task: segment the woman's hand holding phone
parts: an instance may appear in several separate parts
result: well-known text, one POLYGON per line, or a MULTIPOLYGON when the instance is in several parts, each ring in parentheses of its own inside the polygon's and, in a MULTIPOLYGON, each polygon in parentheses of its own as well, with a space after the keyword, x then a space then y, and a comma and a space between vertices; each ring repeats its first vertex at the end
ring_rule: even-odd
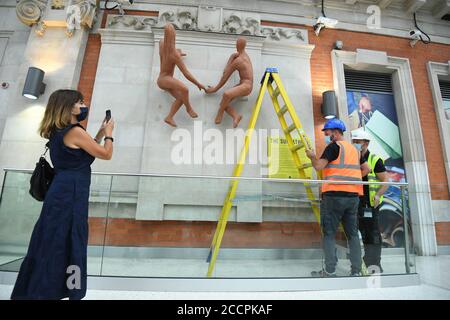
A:
POLYGON ((115 123, 113 118, 111 118, 105 125, 105 126, 104 130, 105 136, 112 136, 112 131, 113 133, 115 123))
POLYGON ((113 128, 114 128, 114 122, 111 118, 111 112, 112 111, 108 110, 106 111, 106 115, 103 121, 95 138, 96 141, 100 142, 103 138, 105 136, 111 136, 113 128), (106 128, 109 127, 108 129, 106 128))

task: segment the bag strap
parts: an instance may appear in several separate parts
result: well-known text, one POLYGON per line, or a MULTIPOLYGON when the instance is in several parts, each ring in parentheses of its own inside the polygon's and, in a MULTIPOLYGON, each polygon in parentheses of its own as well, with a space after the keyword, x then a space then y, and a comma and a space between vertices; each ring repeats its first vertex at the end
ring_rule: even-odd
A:
POLYGON ((45 158, 47 152, 48 152, 50 145, 50 141, 48 141, 45 145, 45 150, 43 154, 40 156, 45 158))

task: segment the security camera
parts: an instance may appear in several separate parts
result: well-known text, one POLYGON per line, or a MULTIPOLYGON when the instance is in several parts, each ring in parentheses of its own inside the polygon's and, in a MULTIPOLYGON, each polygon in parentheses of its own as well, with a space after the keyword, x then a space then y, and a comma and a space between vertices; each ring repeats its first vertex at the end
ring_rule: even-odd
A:
POLYGON ((113 9, 117 8, 119 12, 119 13, 122 17, 125 13, 123 6, 128 6, 133 4, 134 0, 106 0, 105 3, 105 8, 108 9, 113 9), (111 8, 108 8, 107 5, 109 1, 117 3, 115 4, 117 5, 111 8))
POLYGON ((321 16, 318 20, 317 22, 319 23, 323 23, 327 28, 332 28, 336 26, 338 22, 338 20, 321 16))
POLYGON ((318 35, 319 37, 319 34, 321 30, 321 29, 325 27, 324 24, 320 23, 316 23, 313 27, 314 31, 317 37, 318 35))
POLYGON ((411 30, 409 33, 411 39, 410 44, 411 47, 414 47, 416 43, 420 40, 422 40, 423 33, 420 31, 416 29, 415 30, 411 30))
POLYGON ((413 39, 420 39, 420 38, 423 34, 422 32, 416 29, 414 30, 412 30, 408 33, 410 33, 410 38, 413 39))
POLYGON ((134 1, 135 0, 115 0, 116 3, 123 5, 132 5, 134 1))
POLYGON ((10 85, 6 82, 2 82, 1 84, 1 88, 3 89, 7 89, 9 86, 10 85))
POLYGON ((318 36, 322 28, 332 28, 336 26, 338 22, 338 20, 329 18, 322 16, 320 17, 319 17, 316 23, 313 27, 316 36, 318 36))

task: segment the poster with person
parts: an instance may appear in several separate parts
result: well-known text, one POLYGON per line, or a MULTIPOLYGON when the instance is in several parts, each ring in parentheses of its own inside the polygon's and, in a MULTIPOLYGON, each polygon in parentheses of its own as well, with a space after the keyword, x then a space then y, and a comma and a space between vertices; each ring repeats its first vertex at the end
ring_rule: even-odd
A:
MULTIPOLYGON (((389 180, 393 182, 406 182, 405 167, 404 165, 398 121, 394 98, 393 94, 366 92, 351 90, 347 91, 348 113, 348 123, 352 132, 360 130, 365 130, 371 137, 371 141, 369 145, 369 151, 381 157, 384 161, 389 176, 389 180)), ((400 188, 391 185, 385 194, 384 200, 380 208, 380 225, 384 247, 402 247, 404 243, 403 211, 401 197, 400 188)), ((406 209, 408 215, 410 211, 406 209)))

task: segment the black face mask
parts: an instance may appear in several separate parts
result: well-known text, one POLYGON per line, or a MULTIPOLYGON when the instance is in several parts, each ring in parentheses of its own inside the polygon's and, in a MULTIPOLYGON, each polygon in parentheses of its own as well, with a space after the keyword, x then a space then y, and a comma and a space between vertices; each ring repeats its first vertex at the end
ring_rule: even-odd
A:
POLYGON ((80 107, 80 115, 79 113, 76 117, 79 122, 80 122, 86 119, 88 115, 89 111, 90 110, 86 107, 80 107))

